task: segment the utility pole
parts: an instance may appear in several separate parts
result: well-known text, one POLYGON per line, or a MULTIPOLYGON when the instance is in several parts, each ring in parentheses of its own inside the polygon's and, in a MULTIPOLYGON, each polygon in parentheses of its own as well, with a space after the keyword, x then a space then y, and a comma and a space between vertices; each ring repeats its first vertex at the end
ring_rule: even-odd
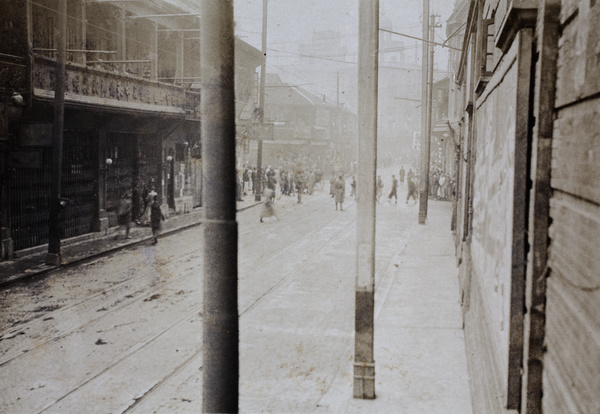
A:
MULTIPOLYGON (((431 145, 431 141, 433 122, 433 111, 432 107, 433 101, 433 87, 434 81, 433 77, 434 67, 434 55, 435 45, 432 43, 435 38, 435 30, 437 26, 435 21, 436 19, 436 15, 431 15, 430 29, 429 34, 430 38, 429 47, 430 54, 429 54, 428 77, 428 82, 429 86, 428 91, 428 113, 427 118, 428 122, 427 129, 428 144, 427 167, 426 192, 428 195, 429 189, 429 177, 430 163, 431 145)), ((427 216, 427 209, 425 212, 427 216)))
POLYGON ((375 254, 375 225, 376 219, 375 196, 377 156, 377 101, 379 38, 379 0, 359 0, 359 97, 358 101, 359 133, 357 220, 356 284, 355 303, 355 349, 353 398, 375 399, 375 365, 373 348, 374 342, 374 294, 375 254))
POLYGON ((203 352, 204 357, 203 378, 203 412, 238 413, 239 377, 239 336, 237 292, 238 288, 238 277, 237 248, 238 232, 236 218, 236 184, 235 158, 234 39, 233 0, 201 0, 202 29, 201 60, 202 82, 201 100, 202 104, 202 123, 203 195, 204 271, 203 352))
POLYGON ((342 147, 340 139, 340 127, 341 115, 340 111, 339 92, 339 87, 340 75, 339 70, 336 75, 337 79, 336 103, 336 139, 337 153, 339 154, 343 165, 344 160, 342 156, 342 147))
POLYGON ((255 201, 261 201, 262 185, 262 161, 263 139, 262 135, 264 132, 264 117, 265 97, 266 65, 267 43, 267 16, 268 0, 263 0, 262 34, 262 49, 263 59, 261 67, 260 85, 259 94, 259 116, 260 132, 261 136, 258 137, 257 164, 257 186, 255 196, 255 201))
POLYGON ((429 42, 429 0, 423 0, 422 27, 422 34, 423 38, 422 47, 422 77, 421 100, 421 147, 420 178, 419 187, 420 191, 419 202, 419 224, 425 224, 427 216, 428 202, 428 189, 430 146, 430 142, 428 132, 428 82, 429 52, 429 48, 432 47, 429 42))
POLYGON ((65 80, 66 75, 65 71, 67 24, 67 0, 59 0, 58 5, 56 41, 57 39, 57 57, 55 71, 55 80, 54 113, 52 133, 53 156, 52 159, 52 176, 49 223, 49 235, 48 252, 46 258, 46 264, 57 266, 61 265, 61 217, 60 213, 62 200, 61 195, 62 166, 63 150, 64 110, 65 80))

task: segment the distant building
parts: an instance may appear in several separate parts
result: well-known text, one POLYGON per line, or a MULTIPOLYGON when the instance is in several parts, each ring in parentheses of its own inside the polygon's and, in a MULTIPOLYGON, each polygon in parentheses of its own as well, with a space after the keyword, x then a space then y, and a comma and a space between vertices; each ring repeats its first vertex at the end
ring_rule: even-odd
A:
MULTIPOLYGON (((356 116, 352 113, 323 96, 318 96, 300 87, 283 82, 277 74, 267 74, 265 93, 265 127, 256 126, 248 128, 251 139, 263 138, 262 165, 276 167, 289 162, 301 162, 307 167, 313 167, 328 172, 333 164, 342 164, 350 159, 356 139, 356 116)), ((256 162, 256 152, 251 150, 248 159, 251 166, 256 162)))

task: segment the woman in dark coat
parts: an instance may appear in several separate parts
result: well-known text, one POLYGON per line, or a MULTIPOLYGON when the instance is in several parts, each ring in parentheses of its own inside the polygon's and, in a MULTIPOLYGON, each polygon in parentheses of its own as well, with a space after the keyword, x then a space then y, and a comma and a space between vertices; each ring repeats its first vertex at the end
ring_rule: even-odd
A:
POLYGON ((164 215, 160 207, 157 196, 153 196, 153 201, 151 207, 151 225, 153 236, 153 244, 157 244, 157 237, 162 229, 162 223, 165 219, 164 215))

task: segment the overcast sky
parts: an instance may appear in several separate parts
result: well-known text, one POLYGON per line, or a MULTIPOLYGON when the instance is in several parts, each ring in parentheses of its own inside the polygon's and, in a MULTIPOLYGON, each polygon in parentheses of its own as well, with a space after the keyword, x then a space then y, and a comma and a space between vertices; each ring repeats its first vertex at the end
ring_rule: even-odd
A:
MULTIPOLYGON (((311 43, 314 31, 332 31, 339 32, 341 42, 347 49, 350 54, 358 52, 358 14, 359 0, 268 0, 267 54, 267 72, 281 74, 284 81, 303 84, 315 93, 324 93, 331 97, 335 95, 335 84, 317 80, 295 72, 289 65, 295 65, 298 60, 298 44, 311 43)), ((422 0, 380 0, 380 26, 401 33, 422 38, 422 0)), ((256 48, 261 50, 262 10, 262 0, 234 0, 234 9, 236 24, 236 35, 256 48)), ((436 31, 436 40, 441 43, 446 38, 445 29, 445 22, 453 11, 455 0, 430 0, 430 12, 441 15, 439 21, 444 26, 436 31)), ((418 41, 398 36, 410 48, 405 53, 409 54, 420 61, 421 45, 418 41)), ((436 46, 436 67, 445 71, 447 59, 446 50, 436 46)), ((358 61, 356 55, 349 55, 346 60, 358 61)), ((325 73, 324 76, 332 77, 335 73, 325 73)), ((343 63, 338 70, 344 71, 343 63)), ((340 58, 333 55, 334 60, 340 58)), ((342 80, 351 81, 347 77, 342 80)))
MULTIPOLYGON (((357 44, 358 26, 358 0, 268 0, 268 47, 272 48, 276 47, 297 48, 297 43, 306 43, 311 40, 313 31, 319 31, 330 30, 339 31, 343 38, 352 43, 357 44)), ((421 37, 421 30, 422 0, 380 0, 380 23, 391 22, 392 30, 421 37)), ((262 0, 235 0, 236 33, 246 41, 259 49, 260 44, 262 21, 262 0)), ((431 0, 430 11, 440 15, 443 24, 453 11, 454 0, 431 0)), ((444 29, 437 31, 437 40, 445 39, 444 29)))

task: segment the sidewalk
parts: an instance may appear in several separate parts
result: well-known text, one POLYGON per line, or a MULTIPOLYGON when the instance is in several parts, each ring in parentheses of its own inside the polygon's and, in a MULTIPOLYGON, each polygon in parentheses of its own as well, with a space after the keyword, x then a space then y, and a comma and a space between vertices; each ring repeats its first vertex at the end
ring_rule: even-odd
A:
POLYGON ((427 225, 413 224, 406 243, 402 243, 379 281, 375 299, 375 339, 374 350, 376 386, 376 398, 372 400, 354 399, 352 395, 353 372, 351 363, 338 373, 334 382, 319 403, 319 412, 355 413, 452 414, 470 414, 472 410, 459 296, 458 273, 455 260, 453 243, 449 227, 452 203, 429 200, 427 225))
MULTIPOLYGON (((15 258, 0 262, 0 288, 12 283, 44 274, 68 265, 72 265, 86 259, 98 256, 130 246, 137 244, 151 241, 152 235, 151 228, 146 226, 140 227, 133 223, 130 232, 131 239, 125 239, 123 235, 124 229, 117 227, 109 228, 107 234, 97 233, 91 233, 63 240, 61 246, 62 266, 53 266, 45 264, 47 252, 47 244, 26 249, 15 252, 15 258)), ((162 235, 167 235, 197 225, 201 224, 202 208, 195 208, 189 213, 171 216, 164 221, 162 235)), ((262 204, 254 200, 254 196, 250 194, 241 202, 237 202, 237 212, 262 204)))

